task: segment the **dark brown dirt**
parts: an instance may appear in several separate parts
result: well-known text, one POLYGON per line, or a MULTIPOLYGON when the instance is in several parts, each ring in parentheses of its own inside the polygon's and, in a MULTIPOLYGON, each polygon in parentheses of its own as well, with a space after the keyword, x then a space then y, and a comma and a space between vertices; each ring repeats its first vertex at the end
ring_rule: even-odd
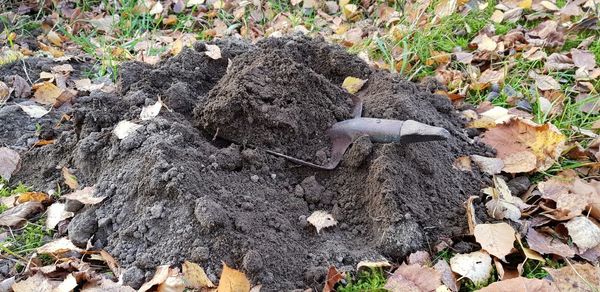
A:
MULTIPOLYGON (((477 195, 485 180, 478 172, 466 173, 454 170, 451 165, 457 156, 472 154, 486 155, 486 148, 470 140, 463 131, 461 122, 446 99, 390 73, 372 71, 357 58, 321 40, 293 37, 266 40, 254 45, 232 40, 217 43, 223 51, 223 59, 213 60, 205 56, 201 44, 155 66, 130 63, 121 68, 120 92, 113 94, 96 92, 78 99, 71 111, 74 121, 61 127, 57 143, 22 153, 23 166, 13 177, 43 189, 53 188, 60 180, 60 167, 65 165, 73 168, 82 185, 96 185, 98 196, 109 196, 101 205, 85 207, 70 223, 67 236, 78 245, 84 245, 90 237, 95 247, 107 249, 126 269, 123 280, 136 287, 152 276, 155 266, 162 264, 178 264, 187 258, 204 266, 210 278, 216 281, 223 261, 246 272, 255 284, 262 284, 265 292, 322 287, 326 266, 333 264, 345 270, 353 269, 359 260, 385 258, 398 262, 409 252, 433 246, 438 239, 460 235, 466 228, 463 203, 469 195, 477 195), (264 153, 266 148, 319 162, 326 161, 328 142, 322 134, 331 124, 349 117, 350 99, 340 86, 346 75, 370 79, 359 94, 365 101, 364 117, 411 119, 447 128, 453 135, 448 141, 406 145, 394 144, 374 144, 363 137, 348 150, 341 167, 333 171, 320 171, 295 165, 264 153), (315 210, 329 211, 340 223, 318 234, 305 220, 315 210), (163 108, 159 116, 149 121, 136 120, 143 106, 155 103, 159 95, 173 112, 163 108), (144 126, 121 141, 110 132, 120 120, 133 120, 144 126)), ((0 123, 12 118, 15 114, 0 108, 0 123)), ((11 145, 14 140, 2 136, 0 143, 11 145)))

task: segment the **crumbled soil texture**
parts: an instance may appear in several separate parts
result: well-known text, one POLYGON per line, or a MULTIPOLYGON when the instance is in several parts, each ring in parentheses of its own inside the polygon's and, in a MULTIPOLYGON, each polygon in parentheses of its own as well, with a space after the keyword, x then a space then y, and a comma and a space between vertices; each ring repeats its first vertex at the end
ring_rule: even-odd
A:
MULTIPOLYGON (((78 97, 69 113, 73 118, 57 127, 56 143, 22 152, 22 168, 12 177, 43 189, 53 188, 62 181, 59 168, 66 166, 72 169, 82 185, 95 185, 99 196, 108 196, 101 204, 82 208, 68 225, 68 237, 78 245, 85 245, 90 237, 95 247, 107 249, 125 268, 124 281, 136 288, 152 276, 156 266, 164 264, 176 265, 187 259, 203 265, 212 280, 217 280, 223 262, 247 273, 255 284, 262 284, 265 291, 276 291, 322 287, 327 266, 332 265, 351 271, 360 260, 385 258, 398 262, 411 251, 432 247, 438 240, 462 234, 467 229, 463 203, 470 195, 477 195, 487 179, 475 169, 472 173, 457 171, 451 166, 457 157, 470 154, 491 155, 488 150, 465 134, 461 121, 446 98, 432 94, 432 88, 416 85, 390 73, 374 71, 356 57, 319 39, 291 37, 266 39, 254 45, 236 40, 218 41, 224 58, 215 60, 206 57, 203 43, 155 66, 136 63, 124 64, 120 70, 119 92, 110 94, 98 92, 78 97), (452 135, 449 140, 416 144, 374 144, 366 137, 359 138, 347 152, 341 165, 334 171, 322 171, 297 165, 265 153, 266 148, 320 163, 328 161, 328 142, 323 133, 332 124, 350 117, 351 98, 340 86, 346 75, 370 80, 358 94, 365 102, 363 116, 393 119, 411 119, 448 129, 452 135), (318 233, 305 220, 315 210, 329 211, 339 223, 318 233), (111 132, 120 120, 131 120, 143 126, 121 141, 111 132), (156 102, 160 96, 166 105, 157 117, 147 121, 138 120, 142 107, 156 102)), ((0 124, 17 119, 19 129, 35 125, 36 121, 7 106, 0 110, 0 124)), ((3 128, 0 143, 14 145, 22 132, 3 128)))

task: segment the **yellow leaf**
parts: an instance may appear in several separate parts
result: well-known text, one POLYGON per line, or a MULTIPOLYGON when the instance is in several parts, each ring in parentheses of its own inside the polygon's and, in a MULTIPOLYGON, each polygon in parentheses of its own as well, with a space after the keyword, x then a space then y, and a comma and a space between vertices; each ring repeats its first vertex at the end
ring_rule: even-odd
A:
POLYGON ((41 202, 40 203, 45 201, 50 200, 50 197, 46 194, 42 192, 25 192, 18 197, 17 201, 19 204, 31 201, 37 202, 41 202))
POLYGON ((495 148, 497 152, 497 157, 502 159, 506 165, 506 160, 515 161, 513 155, 519 152, 529 152, 536 156, 536 171, 542 171, 548 169, 559 157, 564 148, 566 137, 553 125, 549 123, 540 125, 528 120, 514 118, 506 123, 499 125, 487 131, 484 135, 482 141, 495 148))
POLYGON ((358 10, 358 6, 354 4, 347 4, 343 6, 342 11, 344 16, 348 19, 352 18, 357 11, 358 10))
POLYGON ((70 172, 68 168, 64 167, 62 169, 62 174, 66 184, 73 190, 77 190, 79 187, 79 185, 76 177, 70 172))
POLYGON ((223 262, 223 270, 219 281, 219 285, 216 292, 246 292, 251 289, 251 285, 245 274, 237 270, 233 269, 229 267, 223 262))
POLYGON ((368 80, 363 80, 358 78, 349 76, 348 78, 347 76, 343 82, 342 87, 348 92, 352 94, 354 94, 358 92, 363 86, 366 82, 368 80))
POLYGON ((183 41, 180 39, 178 39, 173 42, 173 43, 170 50, 171 55, 175 56, 179 54, 182 51, 183 47, 183 41))
POLYGON ((48 82, 44 82, 40 84, 34 84, 33 89, 35 90, 34 95, 34 100, 41 104, 49 105, 53 105, 61 94, 63 91, 52 83, 48 82))
POLYGON ((520 2, 519 2, 518 6, 521 8, 526 9, 530 9, 532 5, 532 0, 524 0, 520 2))
POLYGON ((204 288, 211 288, 216 287, 208 277, 203 269, 198 265, 189 261, 185 261, 182 266, 183 276, 186 282, 187 287, 200 290, 204 288))
POLYGON ((167 26, 174 25, 177 23, 177 17, 175 15, 171 14, 166 18, 163 19, 163 25, 167 26))
POLYGON ((49 31, 47 35, 47 39, 53 44, 60 47, 62 44, 62 40, 60 36, 55 32, 53 31, 49 31))

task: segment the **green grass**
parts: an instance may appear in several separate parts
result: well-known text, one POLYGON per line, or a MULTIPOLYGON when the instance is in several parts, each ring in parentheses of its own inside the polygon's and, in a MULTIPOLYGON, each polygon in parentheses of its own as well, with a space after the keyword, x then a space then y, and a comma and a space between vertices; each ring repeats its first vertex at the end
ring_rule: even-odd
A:
POLYGON ((549 275, 547 271, 542 268, 549 268, 558 269, 567 265, 563 262, 559 261, 555 261, 547 257, 545 262, 541 262, 536 260, 527 260, 523 266, 523 276, 527 278, 533 278, 542 279, 549 275))
POLYGON ((10 188, 7 181, 1 178, 0 179, 0 197, 7 197, 18 194, 26 192, 29 192, 31 189, 27 186, 20 182, 14 187, 10 188))
POLYGON ((50 239, 51 239, 53 232, 45 228, 44 223, 45 219, 43 218, 34 223, 28 222, 21 230, 12 230, 11 236, 2 242, 0 242, 0 249, 4 252, 17 257, 22 257, 34 251, 50 239))
POLYGON ((385 276, 384 271, 380 268, 360 271, 358 275, 354 277, 350 276, 346 277, 347 285, 337 288, 336 291, 341 292, 355 292, 364 291, 381 292, 388 291, 383 288, 387 280, 385 276))

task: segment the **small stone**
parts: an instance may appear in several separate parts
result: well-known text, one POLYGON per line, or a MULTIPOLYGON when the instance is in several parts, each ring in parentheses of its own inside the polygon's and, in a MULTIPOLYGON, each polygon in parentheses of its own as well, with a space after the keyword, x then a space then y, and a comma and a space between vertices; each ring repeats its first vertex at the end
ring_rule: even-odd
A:
POLYGON ((526 176, 521 176, 512 179, 507 182, 507 185, 513 196, 519 196, 529 189, 530 185, 531 187, 531 183, 529 180, 526 176))
POLYGON ((88 241, 96 232, 98 227, 96 217, 92 214, 87 214, 91 212, 85 212, 79 214, 72 219, 68 227, 68 232, 69 238, 73 243, 75 245, 79 247, 85 247, 88 241))
POLYGON ((123 274, 123 283, 128 286, 129 286, 135 289, 139 289, 143 284, 145 281, 145 275, 143 271, 139 268, 134 266, 125 270, 123 274))
POLYGON ((527 112, 530 113, 534 112, 533 111, 533 109, 530 103, 527 101, 523 99, 519 99, 516 104, 516 108, 527 112))
POLYGON ((65 204, 65 211, 72 212, 76 212, 83 208, 84 206, 85 205, 76 200, 67 200, 65 204))
POLYGON ((264 265, 262 257, 259 252, 258 252, 254 250, 250 250, 244 255, 242 264, 244 269, 249 273, 252 274, 256 274, 262 271, 264 267, 264 265))
POLYGON ((301 185, 304 191, 304 196, 305 200, 309 203, 319 203, 321 200, 321 196, 325 189, 322 185, 319 184, 315 177, 316 176, 312 176, 305 178, 301 183, 301 185))
POLYGON ((207 233, 216 230, 228 224, 229 217, 225 209, 218 203, 210 199, 206 198, 202 198, 197 201, 196 206, 194 212, 196 218, 203 230, 203 231, 207 233))
POLYGON ((274 174, 269 175, 272 177, 270 178, 274 180, 278 177, 276 176, 278 175, 274 174))
POLYGON ((250 179, 252 180, 250 181, 257 182, 259 181, 259 176, 257 175, 252 175, 250 179))

